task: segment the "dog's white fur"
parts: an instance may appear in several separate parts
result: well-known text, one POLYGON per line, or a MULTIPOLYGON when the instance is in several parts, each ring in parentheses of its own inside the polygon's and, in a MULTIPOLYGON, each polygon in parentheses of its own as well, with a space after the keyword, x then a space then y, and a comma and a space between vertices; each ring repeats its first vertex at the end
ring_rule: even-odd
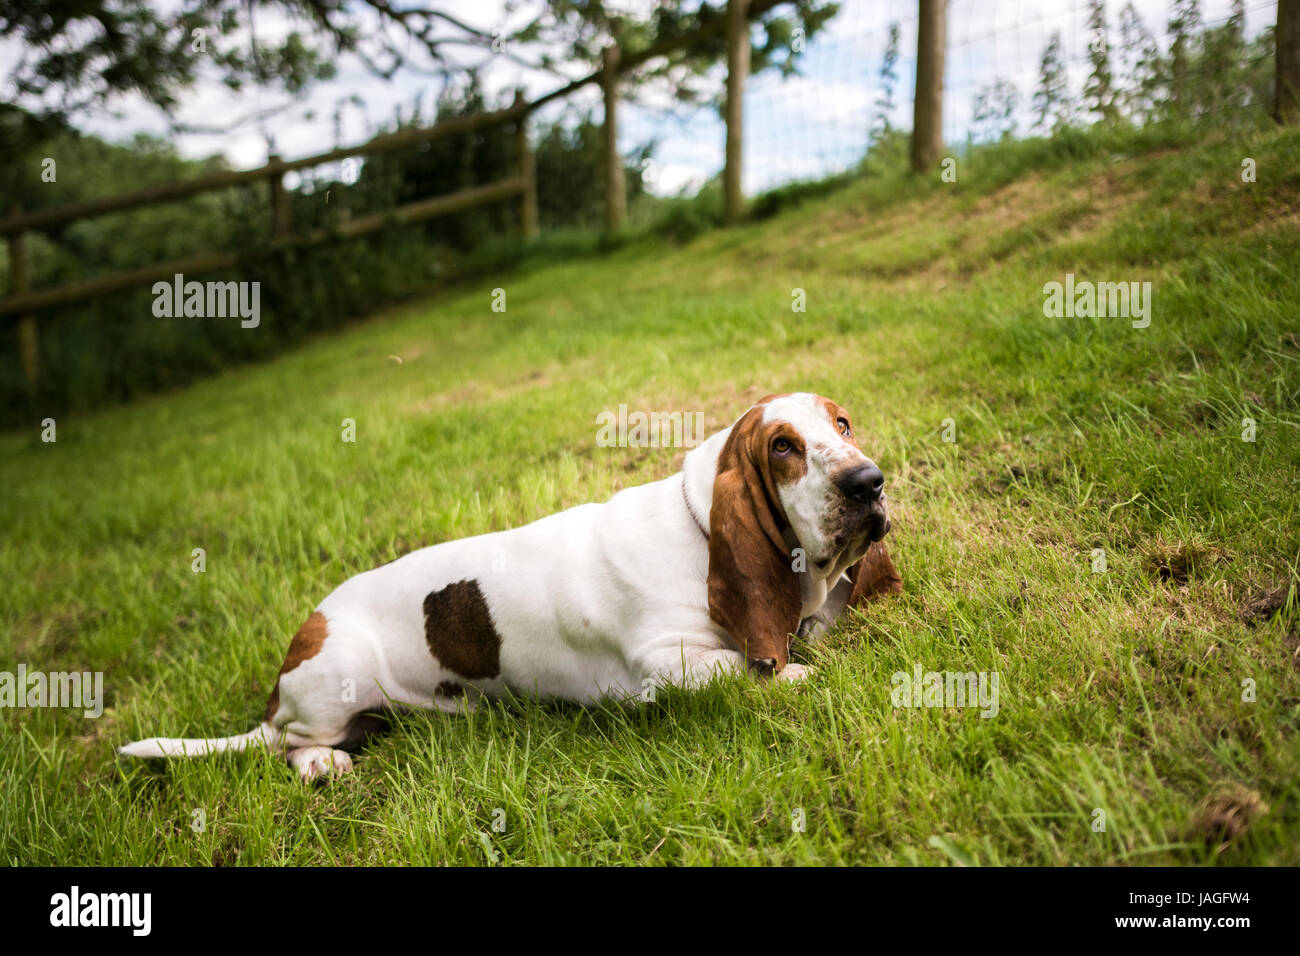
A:
MULTIPOLYGON (((351 769, 349 754, 337 748, 358 713, 393 708, 431 708, 452 711, 473 706, 477 697, 513 692, 589 704, 602 698, 639 696, 651 685, 696 686, 720 672, 744 671, 748 660, 722 627, 711 618, 706 585, 709 569, 708 525, 718 459, 734 425, 715 434, 686 456, 682 473, 622 491, 603 504, 584 504, 516 529, 437 544, 347 580, 317 606, 329 632, 318 652, 280 676, 278 708, 270 719, 245 735, 211 739, 150 738, 120 748, 121 753, 138 757, 191 756, 262 745, 282 750, 304 779, 351 769), (443 666, 431 653, 423 607, 429 592, 469 579, 477 582, 500 640, 498 676, 471 681, 443 666), (467 689, 466 697, 445 696, 438 688, 449 680, 467 689)), ((845 607, 852 585, 844 573, 871 546, 864 534, 838 546, 827 516, 838 493, 831 475, 869 460, 845 437, 816 395, 799 393, 768 400, 761 421, 791 423, 806 443, 806 473, 779 491, 788 519, 787 543, 808 553, 800 583, 805 634, 823 630, 845 607)), ((800 679, 807 670, 793 663, 778 669, 778 679, 800 679)))

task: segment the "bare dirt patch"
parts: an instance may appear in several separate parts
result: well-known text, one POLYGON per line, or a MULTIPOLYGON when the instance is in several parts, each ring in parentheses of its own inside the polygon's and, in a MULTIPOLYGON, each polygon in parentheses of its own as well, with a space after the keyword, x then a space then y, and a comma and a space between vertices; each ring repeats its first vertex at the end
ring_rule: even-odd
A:
POLYGON ((1286 605, 1289 591, 1288 587, 1276 587, 1262 590, 1250 597, 1242 606, 1241 615, 1243 622, 1252 626, 1266 623, 1280 610, 1286 605))
POLYGON ((1181 541, 1173 545, 1158 545, 1149 549, 1145 557, 1145 567, 1163 582, 1179 585, 1186 585, 1193 575, 1225 560, 1227 556, 1223 549, 1214 545, 1192 541, 1181 541))
POLYGON ((1237 784, 1229 784, 1218 787, 1203 799, 1193 814, 1189 827, 1189 837, 1225 849, 1240 839, 1258 819, 1268 812, 1269 808, 1258 792, 1237 784))

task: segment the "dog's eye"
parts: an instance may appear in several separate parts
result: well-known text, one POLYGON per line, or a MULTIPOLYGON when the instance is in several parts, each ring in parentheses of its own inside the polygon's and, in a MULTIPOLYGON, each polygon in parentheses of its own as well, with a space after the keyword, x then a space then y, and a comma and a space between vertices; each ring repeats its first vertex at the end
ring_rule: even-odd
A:
POLYGON ((840 432, 847 437, 852 437, 851 427, 847 419, 842 417, 837 420, 837 425, 840 432))
POLYGON ((778 438, 773 442, 772 449, 775 454, 787 454, 792 448, 792 444, 786 439, 782 438, 778 438))

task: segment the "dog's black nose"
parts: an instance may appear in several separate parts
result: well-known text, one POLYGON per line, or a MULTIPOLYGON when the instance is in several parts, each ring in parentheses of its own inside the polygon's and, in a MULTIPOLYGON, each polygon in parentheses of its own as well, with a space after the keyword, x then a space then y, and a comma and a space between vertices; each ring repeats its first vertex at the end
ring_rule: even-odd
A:
POLYGON ((849 499, 860 503, 869 504, 879 499, 883 491, 884 477, 880 469, 873 464, 868 463, 848 472, 838 479, 836 483, 841 492, 849 499))

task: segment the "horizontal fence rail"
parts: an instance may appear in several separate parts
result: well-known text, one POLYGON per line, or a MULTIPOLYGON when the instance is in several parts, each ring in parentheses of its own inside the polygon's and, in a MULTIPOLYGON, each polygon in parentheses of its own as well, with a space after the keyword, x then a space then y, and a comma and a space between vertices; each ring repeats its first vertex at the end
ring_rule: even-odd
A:
POLYGON ((533 108, 531 104, 518 104, 503 110, 447 120, 431 127, 408 130, 377 137, 365 143, 295 160, 272 159, 265 165, 254 169, 223 172, 165 184, 137 191, 29 213, 14 215, 0 222, 0 235, 13 235, 46 229, 72 221, 181 200, 203 192, 278 178, 288 172, 311 168, 353 157, 373 155, 420 144, 521 118, 533 108))
MULTIPOLYGON (((526 194, 531 186, 523 176, 403 205, 394 209, 349 220, 329 229, 316 230, 306 235, 273 241, 264 251, 271 252, 310 246, 338 238, 353 238, 377 231, 386 226, 401 226, 460 211, 479 205, 526 194)), ((181 274, 199 274, 236 266, 243 256, 237 252, 219 252, 192 256, 51 289, 18 293, 0 301, 0 315, 39 310, 66 305, 181 274)))

